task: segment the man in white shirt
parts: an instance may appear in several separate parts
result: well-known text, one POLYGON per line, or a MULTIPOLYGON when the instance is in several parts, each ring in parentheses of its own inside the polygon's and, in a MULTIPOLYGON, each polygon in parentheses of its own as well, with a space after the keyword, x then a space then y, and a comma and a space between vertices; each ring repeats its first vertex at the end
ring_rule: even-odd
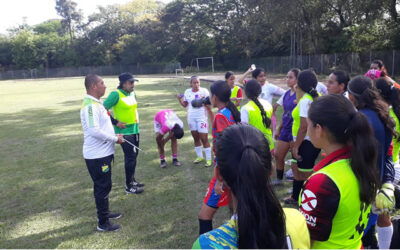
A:
POLYGON ((111 178, 111 165, 114 155, 114 147, 115 143, 124 143, 122 134, 115 134, 110 118, 100 99, 104 95, 106 87, 103 80, 99 76, 90 74, 85 77, 85 85, 87 94, 83 102, 80 113, 82 126, 84 135, 83 154, 89 173, 94 183, 94 194, 98 218, 98 222, 97 231, 117 231, 121 226, 116 224, 112 224, 108 219, 116 219, 121 217, 121 213, 113 213, 109 211, 109 202, 108 198, 112 187, 111 178))

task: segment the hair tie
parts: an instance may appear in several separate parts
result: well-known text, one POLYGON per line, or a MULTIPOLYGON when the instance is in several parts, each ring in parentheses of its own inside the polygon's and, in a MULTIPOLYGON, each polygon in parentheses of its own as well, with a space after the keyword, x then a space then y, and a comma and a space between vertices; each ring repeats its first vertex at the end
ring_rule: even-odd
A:
POLYGON ((251 145, 248 144, 243 147, 243 151, 247 149, 251 149, 255 150, 255 148, 251 145))

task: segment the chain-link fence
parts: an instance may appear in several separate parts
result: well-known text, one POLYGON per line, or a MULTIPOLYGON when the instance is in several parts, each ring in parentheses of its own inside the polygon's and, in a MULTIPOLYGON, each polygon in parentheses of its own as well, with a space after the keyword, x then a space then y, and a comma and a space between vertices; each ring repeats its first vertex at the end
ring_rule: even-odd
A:
POLYGON ((334 70, 338 69, 346 71, 353 75, 358 74, 364 74, 369 68, 372 61, 376 59, 379 59, 383 61, 390 76, 400 75, 400 51, 393 50, 391 51, 377 51, 361 52, 312 55, 283 56, 279 57, 270 57, 249 59, 240 61, 233 61, 225 63, 224 67, 233 70, 247 70, 251 64, 255 64, 258 67, 263 67, 268 73, 285 74, 291 68, 295 67, 302 69, 313 68, 317 74, 329 74, 334 70))
MULTIPOLYGON (((400 75, 400 51, 392 50, 390 51, 377 51, 327 54, 313 55, 306 55, 271 57, 236 60, 231 60, 220 63, 216 60, 215 66, 218 71, 235 70, 244 71, 248 69, 251 64, 255 64, 258 67, 263 67, 268 73, 279 74, 284 74, 291 68, 296 67, 302 69, 313 68, 319 74, 329 74, 334 70, 339 69, 344 70, 353 75, 360 74, 364 74, 369 68, 372 61, 376 59, 381 59, 384 63, 390 76, 400 75)), ((182 69, 180 62, 174 62, 172 63, 154 63, 131 65, 123 65, 84 67, 57 68, 49 69, 15 70, 10 71, 0 72, 0 80, 13 79, 38 78, 50 78, 79 76, 84 76, 90 73, 101 75, 117 75, 123 72, 130 72, 134 74, 157 74, 176 73, 176 69, 182 69)), ((208 70, 208 67, 201 67, 201 71, 208 70)), ((191 71, 195 71, 198 69, 190 69, 189 64, 187 68, 191 71)))

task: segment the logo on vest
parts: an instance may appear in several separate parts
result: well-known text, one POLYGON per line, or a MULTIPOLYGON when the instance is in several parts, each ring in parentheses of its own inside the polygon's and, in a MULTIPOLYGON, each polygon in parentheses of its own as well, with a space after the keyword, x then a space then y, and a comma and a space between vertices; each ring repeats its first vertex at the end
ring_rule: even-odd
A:
POLYGON ((304 211, 308 212, 313 210, 317 205, 317 201, 316 197, 314 193, 307 189, 302 193, 302 198, 301 207, 304 211))

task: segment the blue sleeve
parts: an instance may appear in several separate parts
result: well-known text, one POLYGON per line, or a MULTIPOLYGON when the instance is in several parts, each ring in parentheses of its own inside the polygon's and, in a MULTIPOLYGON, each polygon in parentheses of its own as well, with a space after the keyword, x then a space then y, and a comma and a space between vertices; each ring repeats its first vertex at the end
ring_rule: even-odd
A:
POLYGON ((395 174, 392 158, 391 156, 388 156, 388 152, 391 142, 391 136, 385 129, 385 127, 375 112, 371 110, 360 110, 360 112, 364 114, 369 122, 374 132, 374 135, 378 143, 378 147, 377 152, 378 152, 377 165, 380 175, 380 179, 382 184, 388 182, 392 183, 394 180, 394 172, 395 174))

